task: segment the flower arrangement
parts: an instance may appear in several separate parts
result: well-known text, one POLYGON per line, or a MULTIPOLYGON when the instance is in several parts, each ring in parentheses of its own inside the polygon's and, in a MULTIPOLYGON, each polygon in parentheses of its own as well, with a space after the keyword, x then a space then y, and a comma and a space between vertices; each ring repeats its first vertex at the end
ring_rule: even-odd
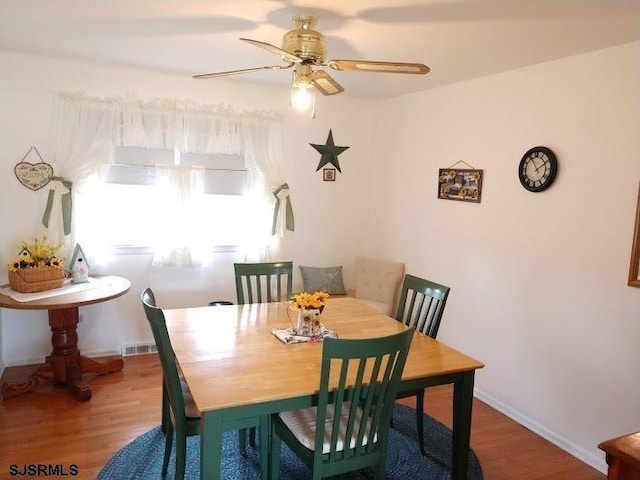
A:
POLYGON ((317 291, 313 293, 303 292, 293 295, 289 302, 292 309, 294 310, 323 309, 330 295, 325 292, 319 292, 317 291))
POLYGON ((298 312, 297 324, 294 330, 295 334, 300 336, 313 337, 320 335, 322 330, 322 325, 320 321, 320 314, 324 308, 327 301, 330 295, 325 292, 318 291, 311 293, 303 292, 293 295, 289 302, 291 309, 298 312))
POLYGON ((61 287, 65 278, 64 261, 57 256, 61 246, 53 246, 44 236, 41 240, 36 238, 32 243, 23 241, 18 245, 20 249, 17 257, 8 264, 9 283, 12 289, 24 293, 32 293, 61 287))
POLYGON ((9 271, 15 272, 21 269, 37 268, 46 266, 55 268, 64 269, 64 262, 57 255, 62 246, 55 246, 50 244, 45 236, 40 240, 36 238, 33 242, 21 241, 18 246, 20 250, 18 255, 13 261, 8 264, 9 271))

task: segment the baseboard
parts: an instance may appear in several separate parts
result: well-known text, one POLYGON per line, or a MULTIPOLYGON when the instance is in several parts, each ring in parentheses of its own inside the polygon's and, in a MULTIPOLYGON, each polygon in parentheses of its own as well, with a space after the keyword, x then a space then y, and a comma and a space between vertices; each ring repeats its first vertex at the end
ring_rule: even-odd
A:
POLYGON ((526 416, 498 400, 494 397, 476 388, 474 388, 474 394, 477 398, 535 433, 593 468, 606 475, 607 471, 607 464, 603 458, 576 445, 570 441, 544 426, 526 416))

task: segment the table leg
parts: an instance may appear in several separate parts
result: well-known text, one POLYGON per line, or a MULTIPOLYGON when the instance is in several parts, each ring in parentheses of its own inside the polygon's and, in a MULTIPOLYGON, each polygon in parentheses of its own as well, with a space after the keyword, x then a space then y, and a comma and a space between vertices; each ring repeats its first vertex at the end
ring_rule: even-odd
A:
POLYGON ((114 359, 107 361, 100 361, 80 355, 80 369, 82 373, 87 373, 104 374, 117 372, 123 370, 124 363, 121 358, 114 359))
POLYGON ((222 411, 209 411, 202 414, 201 451, 201 463, 200 480, 220 480, 223 430, 222 411))
POLYGON ((78 308, 70 308, 49 310, 49 323, 52 333, 52 352, 46 359, 46 363, 38 368, 26 381, 2 385, 2 391, 3 399, 29 392, 46 382, 68 386, 74 396, 80 400, 85 401, 91 399, 91 387, 83 378, 83 374, 102 374, 115 372, 123 370, 123 361, 119 358, 104 363, 81 355, 77 345, 78 341, 77 326, 79 317, 78 308))
POLYGON ((453 415, 452 463, 452 480, 466 480, 467 478, 469 453, 470 449, 470 438, 473 398, 473 388, 475 371, 461 373, 459 380, 454 382, 453 415))
POLYGON ((80 360, 80 353, 77 347, 78 337, 77 333, 78 313, 78 308, 68 308, 70 309, 49 310, 49 323, 52 333, 52 353, 46 358, 46 362, 52 365, 54 374, 53 382, 57 384, 67 384, 69 379, 67 374, 70 373, 72 377, 77 375, 79 371, 74 371, 70 368, 74 366, 79 366, 80 360))
POLYGON ((83 378, 79 365, 68 365, 66 369, 66 384, 71 392, 78 400, 83 401, 91 400, 91 387, 83 378))
POLYGON ((262 480, 266 480, 269 478, 270 444, 269 446, 270 438, 270 415, 262 415, 260 418, 260 450, 261 472, 261 476, 262 480))
POLYGON ((53 367, 49 364, 43 364, 45 365, 38 366, 35 371, 31 374, 27 380, 23 382, 5 383, 2 386, 2 395, 3 399, 14 397, 31 391, 44 383, 52 382, 53 378, 53 367))

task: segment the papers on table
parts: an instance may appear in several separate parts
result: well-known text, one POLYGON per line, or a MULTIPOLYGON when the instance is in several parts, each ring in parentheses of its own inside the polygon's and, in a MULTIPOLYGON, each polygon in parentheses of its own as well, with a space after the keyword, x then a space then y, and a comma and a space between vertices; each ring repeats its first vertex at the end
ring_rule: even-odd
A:
POLYGON ((295 343, 309 343, 322 342, 324 338, 338 338, 336 333, 328 329, 322 324, 319 335, 313 336, 305 336, 297 335, 295 329, 291 328, 281 329, 272 329, 273 334, 284 343, 288 344, 295 343))

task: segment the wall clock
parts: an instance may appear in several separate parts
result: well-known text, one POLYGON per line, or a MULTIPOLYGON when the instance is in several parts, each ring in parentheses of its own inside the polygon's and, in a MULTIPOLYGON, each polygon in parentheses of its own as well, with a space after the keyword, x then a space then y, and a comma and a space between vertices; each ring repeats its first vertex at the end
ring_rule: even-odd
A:
POLYGON ((530 149, 525 153, 520 162, 518 172, 519 178, 522 185, 526 190, 533 192, 542 192, 552 185, 556 177, 558 169, 558 163, 557 158, 553 152, 549 148, 542 146, 537 146, 530 149))

